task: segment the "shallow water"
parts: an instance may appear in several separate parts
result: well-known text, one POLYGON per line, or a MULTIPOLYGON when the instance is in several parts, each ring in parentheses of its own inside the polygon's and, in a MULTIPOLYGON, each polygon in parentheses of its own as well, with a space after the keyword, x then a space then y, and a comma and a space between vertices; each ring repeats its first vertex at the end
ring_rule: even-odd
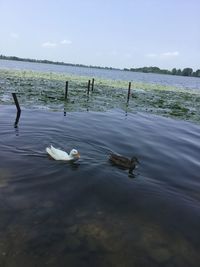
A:
POLYGON ((144 266, 199 266, 200 194, 200 182, 199 178, 200 168, 199 156, 200 148, 200 126, 192 123, 140 113, 130 114, 120 110, 114 110, 107 112, 82 112, 66 113, 23 109, 17 127, 14 127, 16 113, 14 106, 0 106, 0 253, 0 266, 144 266), (52 144, 68 151, 73 148, 77 148, 81 154, 81 158, 78 162, 71 164, 56 161, 49 159, 45 152, 45 147, 52 144), (127 171, 111 165, 108 161, 108 156, 111 151, 130 157, 136 154, 140 163, 134 173, 134 177, 129 177, 127 171))
POLYGON ((65 75, 56 73, 47 73, 43 72, 0 70, 0 104, 4 104, 8 105, 13 103, 13 98, 11 93, 17 93, 20 105, 28 108, 47 109, 61 111, 64 105, 65 110, 71 112, 89 111, 100 111, 104 112, 111 109, 119 108, 129 112, 146 112, 158 115, 166 116, 196 122, 200 122, 200 90, 187 90, 187 84, 181 89, 176 87, 157 84, 134 83, 128 102, 127 101, 127 82, 123 81, 105 80, 95 80, 95 84, 94 89, 88 95, 88 81, 86 77, 65 75), (69 80, 69 88, 66 102, 64 98, 64 91, 66 80, 69 80))

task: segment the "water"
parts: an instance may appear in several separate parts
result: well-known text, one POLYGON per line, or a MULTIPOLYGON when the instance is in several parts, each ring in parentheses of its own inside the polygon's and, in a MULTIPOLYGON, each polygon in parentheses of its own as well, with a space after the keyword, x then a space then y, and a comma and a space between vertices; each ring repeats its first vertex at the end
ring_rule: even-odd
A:
POLYGON ((0 250, 0 266, 31 266, 128 266, 168 266, 178 267, 199 266, 200 194, 199 174, 200 170, 199 154, 200 150, 200 126, 192 123, 140 113, 130 114, 117 109, 109 112, 80 112, 68 113, 43 111, 24 109, 19 120, 18 127, 14 127, 15 117, 15 106, 0 106, 0 250), (45 147, 52 144, 68 151, 73 148, 77 148, 81 154, 81 159, 74 164, 70 164, 49 159, 45 152, 45 147), (138 168, 134 170, 135 177, 129 177, 128 172, 110 164, 107 157, 111 151, 128 156, 136 155, 140 162, 138 168))
POLYGON ((0 60, 0 68, 3 69, 3 68, 25 70, 29 70, 45 72, 53 72, 85 76, 115 80, 120 80, 140 82, 147 83, 159 84, 169 86, 175 86, 180 88, 191 89, 200 89, 200 79, 195 77, 186 77, 180 76, 166 75, 147 73, 140 73, 127 71, 117 70, 110 70, 104 69, 90 68, 71 66, 66 66, 50 64, 37 63, 25 62, 6 60, 0 60))

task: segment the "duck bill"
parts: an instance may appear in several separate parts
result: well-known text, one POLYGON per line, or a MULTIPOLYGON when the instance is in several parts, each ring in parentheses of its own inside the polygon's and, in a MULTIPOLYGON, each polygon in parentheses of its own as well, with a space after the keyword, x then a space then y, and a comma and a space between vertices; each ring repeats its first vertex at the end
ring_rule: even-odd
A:
POLYGON ((79 154, 78 152, 76 157, 79 159, 80 157, 80 152, 79 154))

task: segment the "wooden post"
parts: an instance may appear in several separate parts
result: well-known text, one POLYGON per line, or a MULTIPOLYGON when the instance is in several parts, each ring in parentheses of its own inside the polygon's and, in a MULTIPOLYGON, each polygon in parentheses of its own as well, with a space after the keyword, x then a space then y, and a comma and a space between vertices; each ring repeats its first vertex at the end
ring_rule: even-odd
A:
POLYGON ((17 128, 18 127, 18 123, 20 118, 21 113, 21 109, 20 112, 18 109, 16 116, 14 127, 17 128))
POLYGON ((16 94, 17 93, 12 93, 13 98, 18 112, 19 112, 20 114, 21 110, 16 94))
POLYGON ((65 95, 64 99, 67 100, 68 92, 68 81, 66 81, 65 90, 65 95))
POLYGON ((127 100, 127 104, 129 101, 131 89, 131 82, 129 82, 128 91, 127 100))
POLYGON ((90 80, 88 80, 87 95, 89 95, 90 87, 90 80))
POLYGON ((92 80, 92 88, 91 89, 93 93, 94 87, 94 77, 92 80))

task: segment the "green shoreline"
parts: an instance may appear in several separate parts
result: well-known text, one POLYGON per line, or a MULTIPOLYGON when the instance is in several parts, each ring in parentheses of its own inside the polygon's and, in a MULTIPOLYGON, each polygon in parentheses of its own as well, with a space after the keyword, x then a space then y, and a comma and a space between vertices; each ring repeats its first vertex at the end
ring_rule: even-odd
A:
POLYGON ((90 93, 89 98, 87 95, 87 86, 89 77, 42 72, 0 69, 0 104, 12 104, 13 101, 11 93, 14 92, 18 93, 19 102, 23 106, 28 106, 34 108, 45 108, 53 110, 60 110, 64 108, 67 112, 74 111, 106 111, 115 108, 119 108, 129 112, 146 112, 163 116, 171 117, 183 120, 187 120, 200 123, 200 91, 161 85, 133 82, 129 103, 127 106, 127 96, 128 82, 119 80, 109 80, 97 78, 94 85, 94 91, 90 93), (68 101, 64 101, 65 81, 69 81, 68 101))
POLYGON ((10 56, 0 55, 0 60, 7 60, 18 61, 36 63, 50 64, 68 66, 80 67, 89 68, 103 69, 118 70, 130 71, 134 72, 147 73, 161 74, 174 75, 180 76, 195 77, 200 77, 200 68, 195 71, 191 68, 178 69, 174 68, 172 70, 164 69, 159 69, 161 68, 155 66, 134 68, 129 68, 131 69, 125 68, 116 68, 112 67, 88 65, 71 63, 47 60, 34 59, 26 58, 22 58, 14 56, 10 56))

